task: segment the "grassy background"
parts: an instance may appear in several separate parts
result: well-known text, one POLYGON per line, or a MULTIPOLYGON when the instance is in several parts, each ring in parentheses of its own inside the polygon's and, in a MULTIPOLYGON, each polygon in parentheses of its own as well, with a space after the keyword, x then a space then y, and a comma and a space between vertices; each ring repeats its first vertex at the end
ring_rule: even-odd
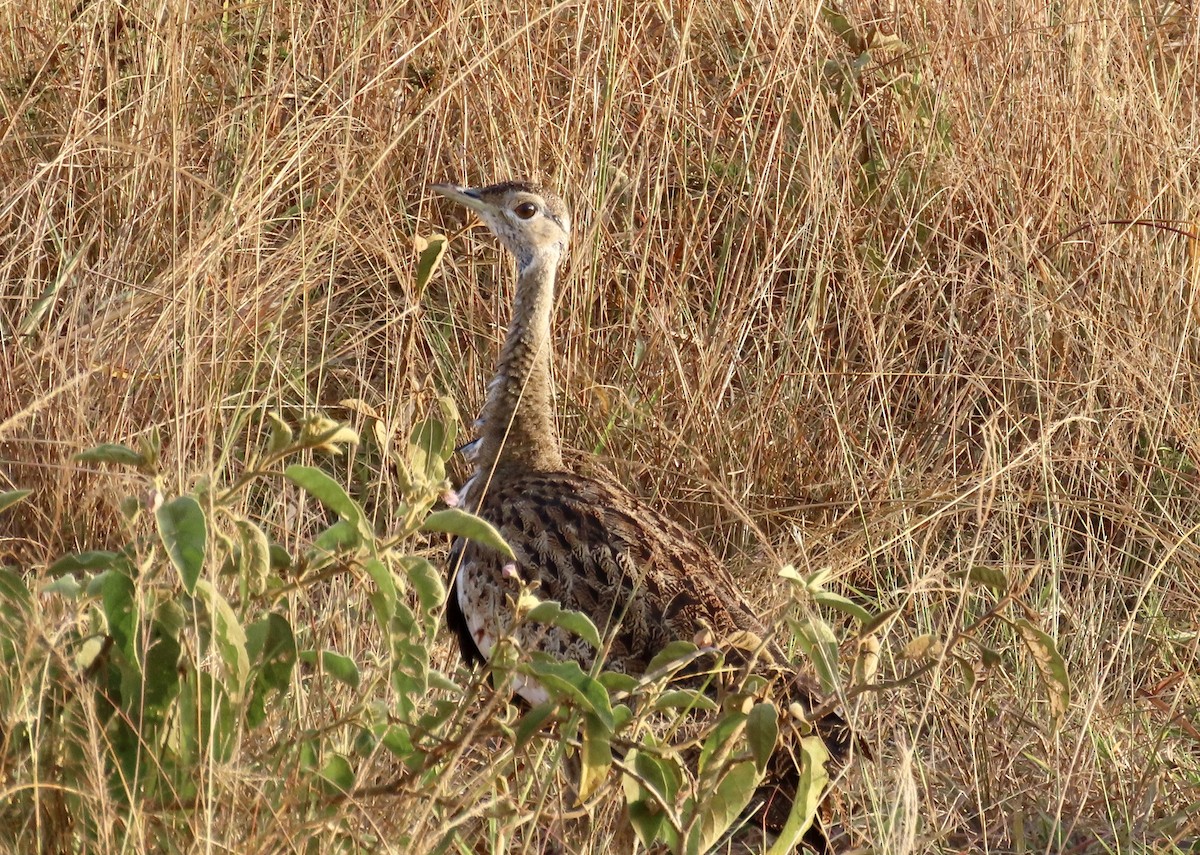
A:
MULTIPOLYGON (((887 696, 863 698, 853 717, 879 748, 844 784, 859 805, 844 810, 878 852, 938 852, 965 845, 997 851, 1164 851, 1200 835, 1199 671, 1200 549, 1197 497, 1200 144, 1200 35, 1188 5, 1092 0, 1069 4, 846 4, 843 19, 810 4, 732 3, 431 3, 194 5, 96 2, 68 8, 17 0, 0 8, 8 51, 0 56, 0 489, 33 488, 32 499, 0 516, 0 558, 36 574, 61 553, 123 543, 118 501, 137 481, 70 460, 81 449, 161 430, 171 489, 234 475, 249 408, 265 406, 296 416, 320 410, 361 424, 339 401, 362 398, 403 435, 447 393, 467 415, 478 411, 508 310, 509 270, 487 234, 456 236, 442 273, 416 294, 414 239, 462 226, 461 214, 427 194, 430 182, 535 177, 561 190, 574 210, 573 254, 556 311, 560 426, 568 446, 602 454, 630 487, 698 527, 766 608, 779 599, 778 562, 832 568, 839 589, 877 609, 900 609, 883 638, 883 673, 898 672, 898 650, 918 633, 948 634, 973 608, 954 571, 983 564, 1023 580, 1068 663, 1076 694, 1060 730, 1053 730, 1033 663, 1001 638, 1012 667, 969 691, 952 665, 887 696)), ((287 811, 270 812, 234 761, 178 833, 244 852, 291 845, 287 811)), ((360 458, 344 472, 386 532, 398 495, 387 469, 360 458)), ((116 846, 147 846, 150 825, 111 806, 98 779, 55 783, 91 794, 116 846)), ((333 646, 358 644, 345 590, 336 587, 304 613, 333 646)), ((344 805, 365 828, 403 827, 422 794, 344 805)), ((248 510, 284 542, 306 526, 284 498, 263 495, 248 510)), ((8 768, 0 786, 14 792, 37 784, 8 768)))

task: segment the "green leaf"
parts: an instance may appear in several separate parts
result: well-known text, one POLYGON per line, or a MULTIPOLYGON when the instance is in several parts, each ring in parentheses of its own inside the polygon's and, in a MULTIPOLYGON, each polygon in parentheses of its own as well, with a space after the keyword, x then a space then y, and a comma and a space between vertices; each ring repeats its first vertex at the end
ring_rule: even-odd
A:
POLYGON ((823 690, 827 693, 832 692, 837 684, 839 650, 836 637, 829 625, 818 617, 814 616, 794 626, 799 644, 812 664, 821 682, 823 690))
POLYGON ((424 532, 441 532, 465 538, 494 549, 509 558, 515 560, 515 555, 498 531, 487 520, 457 508, 450 508, 431 513, 422 524, 420 530, 424 532))
POLYGON ((265 533, 255 524, 249 520, 239 519, 236 524, 241 549, 244 580, 249 591, 257 594, 265 591, 271 567, 270 543, 265 533))
POLYGON ((129 658, 136 661, 135 643, 136 638, 137 616, 136 590, 133 580, 124 574, 116 571, 105 571, 97 580, 109 635, 113 638, 115 645, 129 658))
POLYGON ((407 728, 391 725, 387 725, 378 736, 381 745, 400 760, 408 760, 413 754, 415 750, 407 728))
POLYGON ((965 690, 969 693, 973 692, 977 684, 978 680, 974 667, 969 661, 962 657, 955 655, 953 658, 959 668, 962 675, 965 690))
POLYGON ((54 280, 47 284, 29 310, 22 319, 17 329, 21 337, 29 337, 39 330, 50 311, 59 301, 59 293, 63 285, 70 280, 70 276, 85 253, 86 247, 72 254, 69 260, 64 259, 54 280))
POLYGON ((698 774, 711 773, 714 765, 719 765, 719 758, 726 756, 732 740, 738 739, 743 733, 748 716, 744 713, 733 710, 724 713, 718 720, 715 726, 707 733, 697 765, 698 774))
POLYGON ((164 599, 159 601, 153 613, 154 631, 178 639, 181 631, 186 626, 191 625, 191 616, 176 599, 164 599))
POLYGON ((444 728, 447 722, 461 715, 462 710, 460 701, 453 699, 435 699, 431 701, 432 709, 422 715, 418 721, 415 731, 423 733, 445 733, 444 728))
POLYGON ((670 761, 646 750, 630 749, 625 754, 625 765, 633 770, 639 777, 626 773, 621 776, 630 824, 646 849, 653 849, 654 842, 662 836, 669 845, 674 837, 674 831, 666 821, 668 813, 673 808, 681 780, 680 774, 670 761))
POLYGON ((807 575, 804 579, 804 586, 806 590, 813 594, 815 594, 823 590, 825 585, 831 577, 833 572, 833 567, 824 567, 807 575))
POLYGON ((179 713, 179 732, 173 746, 185 763, 227 762, 242 732, 236 723, 237 715, 220 681, 207 671, 191 668, 181 675, 182 680, 177 702, 179 713))
POLYGON ((96 662, 99 657, 104 654, 110 640, 103 636, 93 636, 83 641, 74 657, 74 663, 81 672, 88 672, 96 662))
POLYGON ((866 635, 874 632, 880 628, 900 611, 898 608, 892 608, 884 611, 876 615, 862 625, 859 629, 860 634, 866 635))
POLYGON ((393 623, 397 631, 406 639, 417 632, 417 618, 412 609, 408 607, 407 603, 398 599, 393 605, 393 623))
POLYGON ((77 579, 71 574, 63 574, 42 589, 42 594, 52 594, 62 596, 68 599, 76 599, 83 590, 83 587, 77 579))
POLYGON ((598 681, 583 671, 575 660, 560 661, 540 653, 534 653, 528 662, 519 663, 517 669, 520 673, 533 677, 554 697, 573 704, 582 711, 597 716, 610 731, 615 723, 608 693, 598 681))
POLYGON ((703 710, 712 711, 718 708, 716 703, 700 691, 688 689, 668 690, 654 696, 651 708, 655 711, 661 711, 670 709, 685 710, 703 710))
POLYGON ((584 715, 581 751, 580 755, 581 767, 577 804, 583 804, 603 784, 612 766, 613 758, 611 747, 611 720, 608 726, 596 716, 584 715))
POLYGON ((87 579, 87 583, 85 591, 87 597, 102 598, 104 584, 107 580, 110 573, 119 571, 104 571, 87 579))
POLYGON ((5 609, 0 610, 0 614, 9 614, 11 609, 15 609, 27 614, 32 611, 33 598, 21 575, 6 567, 0 567, 0 600, 4 601, 6 605, 5 609))
MULTIPOLYGON (((21 576, 7 567, 0 567, 0 656, 14 675, 20 667, 16 664, 19 651, 27 644, 29 618, 33 613, 34 604, 32 596, 21 576)), ((12 703, 12 698, 6 697, 4 701, 7 706, 12 703)), ((37 635, 41 636, 43 631, 39 630, 37 635)))
POLYGON ((565 609, 555 600, 542 600, 526 616, 527 620, 560 627, 578 636, 594 648, 599 649, 601 645, 599 633, 593 622, 581 612, 565 609))
POLYGON ((444 431, 442 452, 444 460, 448 460, 453 454, 457 443, 458 427, 461 421, 457 407, 452 398, 444 395, 438 397, 438 404, 442 414, 442 422, 444 431))
POLYGON ((338 456, 342 453, 341 444, 357 444, 359 440, 357 433, 348 426, 320 415, 313 415, 302 422, 298 445, 338 456))
POLYGON ((993 648, 977 643, 977 646, 980 652, 982 661, 985 667, 989 669, 999 667, 1003 660, 1002 656, 998 651, 993 648))
POLYGON ((280 414, 273 412, 268 412, 267 417, 271 425, 271 431, 268 443, 268 453, 273 455, 281 452, 293 444, 293 431, 280 414))
POLYGON ((207 541, 207 526, 205 516, 198 502, 190 496, 181 496, 159 507, 156 516, 160 538, 171 561, 179 572, 185 591, 190 594, 194 592, 204 564, 207 541))
POLYGON ((646 669, 645 673, 649 675, 661 671, 677 671, 691 664, 701 655, 700 650, 696 644, 684 641, 671 641, 656 654, 652 658, 646 669))
POLYGON ((521 748, 525 746, 559 707, 558 701, 548 701, 535 705, 523 714, 517 724, 514 734, 514 742, 516 747, 521 748))
POLYGON ((17 490, 0 493, 0 513, 23 500, 31 494, 33 490, 25 489, 17 490))
POLYGON ((319 663, 322 670, 344 684, 357 689, 361 678, 356 664, 351 658, 330 650, 323 650, 319 652, 312 650, 306 650, 301 653, 299 657, 301 661, 314 665, 319 663))
POLYGON ((420 253, 418 260, 415 280, 417 296, 423 293, 447 250, 448 241, 445 235, 439 234, 434 234, 427 237, 417 237, 417 243, 420 253))
POLYGON ((442 692, 450 694, 456 697, 462 697, 465 693, 463 687, 439 671, 431 670, 429 673, 429 683, 431 687, 437 689, 442 692))
POLYGON ((701 799, 687 838, 687 852, 692 853, 706 853, 719 841, 749 802, 762 778, 762 774, 751 760, 734 763, 721 778, 714 790, 701 799))
POLYGON ((162 445, 160 431, 157 426, 153 426, 150 431, 139 438, 139 450, 145 462, 143 466, 153 469, 160 462, 162 445))
POLYGON ((128 523, 132 523, 136 521, 141 514, 143 506, 141 500, 136 496, 127 495, 121 501, 119 506, 122 514, 128 523))
POLYGON ((361 534, 354 524, 345 520, 340 520, 327 528, 313 539, 309 552, 313 559, 318 559, 344 552, 357 547, 362 541, 361 534))
POLYGON ((865 42, 845 16, 833 5, 829 3, 823 3, 820 8, 820 16, 838 37, 842 39, 849 48, 856 53, 862 53, 865 49, 865 42))
POLYGON ((145 457, 140 453, 121 444, 102 444, 93 448, 75 455, 74 460, 81 462, 110 463, 133 466, 142 466, 147 462, 145 457))
POLYGON ((612 730, 614 734, 618 733, 628 725, 633 720, 634 716, 632 709, 627 705, 623 703, 619 703, 612 707, 613 717, 613 725, 612 730))
POLYGON ((596 677, 610 694, 621 692, 626 693, 633 692, 637 688, 639 681, 633 676, 623 673, 612 671, 603 671, 596 677))
POLYGON ((811 826, 829 780, 825 766, 830 756, 820 736, 812 735, 800 739, 801 769, 800 779, 788 819, 775 842, 769 850, 768 855, 786 855, 793 850, 811 826))
POLYGON ((208 580, 200 580, 196 585, 196 591, 208 606, 212 623, 213 639, 224 667, 225 679, 224 684, 230 698, 235 703, 240 700, 248 678, 250 667, 246 633, 240 621, 228 602, 212 585, 208 580))
POLYGON ((141 698, 143 710, 156 720, 160 721, 166 716, 168 709, 178 692, 180 683, 180 673, 179 664, 181 648, 177 640, 169 635, 162 634, 158 636, 145 655, 143 670, 144 675, 141 698))
POLYGON ((427 615, 440 616, 447 594, 441 571, 426 559, 415 556, 405 556, 400 560, 405 569, 409 580, 417 596, 421 607, 427 615))
POLYGON ((1070 706, 1071 693, 1070 680, 1065 663, 1058 651, 1053 639, 1043 631, 1024 619, 1015 621, 1015 626, 1033 657, 1038 669, 1049 700, 1051 712, 1055 719, 1061 719, 1070 706))
POLYGON ((778 572, 779 577, 787 581, 792 584, 803 588, 806 584, 805 578, 797 571, 794 565, 789 564, 782 567, 778 572))
POLYGON ((453 440, 447 441, 447 431, 440 421, 427 419, 416 424, 412 430, 409 446, 409 460, 412 474, 418 483, 431 484, 440 483, 445 477, 445 462, 453 452, 453 440))
POLYGON ((293 565, 293 561, 291 555, 282 545, 274 542, 270 544, 270 566, 272 570, 282 571, 290 569, 293 565))
POLYGON ((365 515, 358 503, 351 499, 342 486, 325 472, 315 467, 293 464, 285 470, 285 477, 317 499, 322 505, 338 514, 340 518, 353 526, 365 540, 371 541, 374 537, 374 533, 366 521, 365 515))
POLYGON ((301 769, 307 772, 316 771, 319 757, 319 745, 315 739, 305 739, 300 744, 298 754, 298 762, 301 769))
POLYGON ((262 689, 285 691, 288 687, 297 657, 297 648, 293 632, 287 619, 277 613, 271 613, 246 627, 246 651, 254 665, 258 669, 257 682, 262 689))
POLYGON ((394 576, 390 568, 382 561, 376 558, 372 558, 363 563, 363 567, 374 583, 375 591, 371 593, 370 597, 377 620, 380 624, 382 629, 386 632, 395 613, 396 602, 398 594, 394 576))
POLYGON ((972 585, 988 587, 998 595, 1003 595, 1008 587, 1008 580, 1006 574, 1000 568, 981 565, 976 565, 964 571, 955 571, 950 574, 951 578, 961 579, 965 578, 972 585))
POLYGON ((376 589, 384 598, 390 607, 394 605, 400 590, 396 583, 396 577, 391 568, 383 561, 377 558, 370 558, 364 562, 363 567, 371 579, 376 589))
POLYGON ((868 610, 845 597, 831 592, 822 590, 811 595, 816 603, 827 606, 843 613, 862 624, 866 624, 871 620, 872 616, 868 610))
POLYGON ((353 788, 355 778, 353 769, 348 759, 340 754, 331 754, 326 760, 319 772, 321 779, 326 782, 333 791, 342 794, 349 793, 353 788))
POLYGON ((778 713, 774 705, 768 702, 759 702, 751 710, 746 721, 746 732, 749 745, 759 772, 765 772, 768 763, 775 750, 778 737, 778 713))
POLYGON ((363 758, 370 757, 377 745, 379 741, 375 733, 369 727, 359 727, 352 743, 352 752, 356 757, 363 758))
POLYGON ((97 550, 65 555, 51 564, 47 571, 49 575, 54 576, 86 570, 100 570, 112 568, 117 560, 123 556, 115 552, 97 550))

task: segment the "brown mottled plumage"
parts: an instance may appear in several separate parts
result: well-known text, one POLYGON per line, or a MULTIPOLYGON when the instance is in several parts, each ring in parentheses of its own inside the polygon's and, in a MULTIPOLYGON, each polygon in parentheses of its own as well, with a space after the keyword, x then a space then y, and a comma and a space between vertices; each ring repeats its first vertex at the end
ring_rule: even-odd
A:
MULTIPOLYGON (((578 474, 565 468, 552 412, 550 320, 556 273, 569 245, 569 217, 563 201, 536 185, 511 182, 475 189, 439 184, 432 189, 475 210, 517 260, 518 281, 512 318, 479 424, 480 436, 471 458, 476 469, 460 493, 465 506, 490 521, 515 551, 515 563, 484 546, 459 539, 452 547, 447 618, 468 663, 484 662, 498 638, 510 631, 511 609, 506 599, 519 591, 517 577, 536 586, 537 595, 588 615, 608 642, 604 667, 637 675, 669 642, 708 635, 718 643, 741 632, 764 640, 754 652, 730 651, 726 658, 771 678, 783 710, 796 701, 807 711, 820 704, 819 686, 812 675, 789 664, 713 552, 692 534, 610 481, 578 474)), ((517 630, 522 645, 578 661, 586 671, 592 667, 596 650, 561 628, 525 624, 517 630)), ((776 786, 765 787, 762 816, 769 827, 785 820, 799 770, 781 754, 776 786)), ((845 756, 850 743, 843 720, 832 714, 818 724, 834 757, 845 756)), ((524 683, 515 689, 533 704, 547 697, 540 686, 524 683)))

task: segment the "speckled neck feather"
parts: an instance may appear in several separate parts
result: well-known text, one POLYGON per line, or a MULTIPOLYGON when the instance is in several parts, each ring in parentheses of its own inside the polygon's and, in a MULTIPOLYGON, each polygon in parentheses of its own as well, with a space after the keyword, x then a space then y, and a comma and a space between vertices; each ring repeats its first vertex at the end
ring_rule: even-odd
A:
POLYGON ((486 477, 494 470, 523 467, 539 470, 553 470, 562 468, 561 450, 552 412, 551 359, 552 351, 550 321, 553 304, 557 256, 535 256, 520 268, 512 317, 482 414, 482 429, 475 461, 477 470, 486 477))

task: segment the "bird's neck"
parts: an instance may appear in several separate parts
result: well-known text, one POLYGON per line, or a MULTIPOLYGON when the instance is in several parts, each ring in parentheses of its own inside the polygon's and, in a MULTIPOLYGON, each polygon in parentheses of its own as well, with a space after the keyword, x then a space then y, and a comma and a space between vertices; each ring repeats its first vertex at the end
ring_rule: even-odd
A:
POLYGON ((545 471, 562 468, 562 457, 552 409, 550 318, 553 305, 557 257, 532 259, 520 269, 512 317, 498 362, 495 376, 489 385, 482 415, 480 442, 475 458, 476 469, 487 476, 492 470, 515 466, 545 471))

